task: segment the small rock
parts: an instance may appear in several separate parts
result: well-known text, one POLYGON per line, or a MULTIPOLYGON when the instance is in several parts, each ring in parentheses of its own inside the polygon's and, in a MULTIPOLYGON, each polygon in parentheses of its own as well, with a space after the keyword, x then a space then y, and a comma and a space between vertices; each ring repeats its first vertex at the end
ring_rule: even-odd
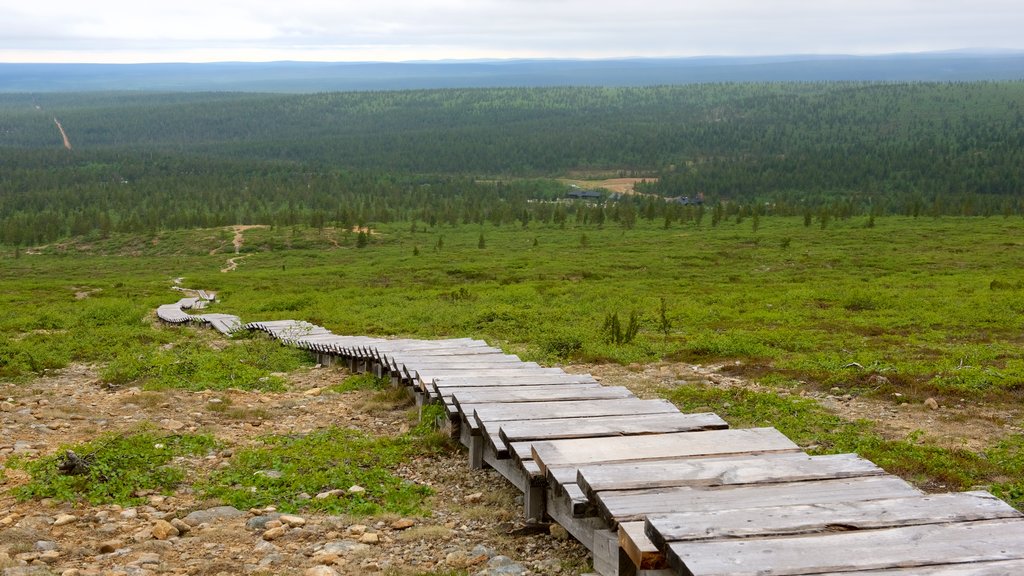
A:
POLYGON ((333 489, 316 494, 314 498, 320 500, 339 496, 345 493, 345 491, 340 489, 333 489))
POLYGON ((478 503, 482 501, 483 497, 483 492, 478 492, 467 495, 464 499, 466 503, 478 503))
POLYGON ((276 526, 278 527, 271 528, 267 530, 262 534, 262 538, 267 541, 272 541, 284 536, 287 530, 286 526, 276 526))
POLYGON ((359 543, 368 544, 376 544, 380 541, 379 537, 377 533, 363 533, 359 539, 359 543))
POLYGON ((48 564, 51 564, 57 561, 60 557, 61 553, 56 550, 50 550, 43 552, 39 555, 38 559, 48 564))
POLYGON ((366 492, 366 490, 364 487, 357 485, 353 485, 348 489, 348 493, 353 495, 358 494, 362 494, 366 492))
POLYGON ((471 556, 476 557, 482 556, 488 559, 492 558, 498 555, 496 550, 495 550, 481 544, 474 547, 470 552, 471 556))
POLYGON ((359 543, 349 540, 342 540, 338 541, 333 541, 325 543, 323 547, 317 552, 317 555, 330 555, 342 557, 352 553, 360 552, 369 549, 368 545, 359 543))
POLYGON ((300 516, 294 515, 290 515, 286 514, 281 516, 277 519, 282 523, 290 527, 300 527, 306 525, 306 520, 300 516))
POLYGON ((321 387, 320 389, 315 387, 307 390, 302 393, 306 396, 317 396, 321 395, 322 391, 321 387))
POLYGON ((182 520, 178 518, 174 518, 169 521, 171 525, 178 530, 179 535, 183 535, 191 531, 191 526, 190 526, 182 520))
POLYGON ((34 543, 34 549, 37 551, 52 551, 58 549, 58 543, 51 541, 41 540, 34 543))
POLYGON ((253 473, 253 474, 257 476, 261 476, 273 479, 279 479, 283 477, 283 473, 276 470, 269 469, 267 470, 259 470, 253 473))
POLYGON ((78 519, 77 516, 69 514, 60 514, 55 518, 53 526, 57 527, 66 525, 74 522, 78 519))
POLYGON ((393 530, 405 530, 415 525, 415 521, 411 519, 406 518, 402 518, 391 523, 390 526, 393 530))
POLYGON ((187 524, 193 527, 203 523, 211 523, 217 520, 223 520, 237 518, 247 514, 231 506, 221 506, 212 508, 193 512, 188 515, 182 520, 187 524))
POLYGON ((938 410, 939 406, 938 402, 934 398, 930 397, 924 401, 924 405, 932 410, 938 410))
POLYGON ((567 541, 569 538, 569 534, 567 530, 560 525, 556 523, 552 523, 549 528, 549 532, 551 536, 558 540, 567 541))
POLYGON ((319 565, 306 569, 303 576, 338 576, 338 572, 332 568, 327 566, 319 565))
POLYGON ((153 537, 159 540, 166 540, 179 535, 179 530, 173 525, 171 523, 164 520, 156 520, 151 528, 153 537))
POLYGON ((172 419, 167 418, 160 421, 161 427, 167 430, 172 431, 176 431, 180 430, 185 427, 185 424, 179 421, 172 419))
POLYGON ((9 412, 14 410, 15 406, 13 403, 4 401, 5 402, 0 402, 0 411, 5 412, 9 412))
POLYGON ((82 571, 76 568, 72 568, 62 571, 60 576, 82 576, 82 571))
POLYGON ((281 514, 275 513, 252 517, 247 521, 246 526, 249 530, 260 531, 266 530, 268 528, 267 524, 273 521, 277 521, 281 514))
POLYGON ((353 525, 348 528, 348 532, 353 535, 359 536, 365 533, 367 528, 365 525, 361 525, 357 524, 358 525, 353 525))

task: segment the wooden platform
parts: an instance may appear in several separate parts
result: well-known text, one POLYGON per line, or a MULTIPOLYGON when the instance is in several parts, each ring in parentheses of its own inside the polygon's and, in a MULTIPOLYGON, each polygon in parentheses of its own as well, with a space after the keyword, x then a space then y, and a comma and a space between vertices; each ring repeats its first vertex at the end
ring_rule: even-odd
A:
MULTIPOLYGON (((524 518, 557 521, 593 553, 594 572, 601 575, 690 576, 796 575, 893 576, 987 576, 1024 574, 1024 516, 987 492, 927 495, 855 454, 810 456, 774 428, 732 429, 716 414, 682 414, 669 401, 637 399, 626 387, 601 386, 593 376, 568 374, 558 368, 544 368, 467 337, 433 341, 333 335, 328 329, 302 321, 279 320, 245 324, 244 329, 264 331, 283 343, 313 352, 321 363, 344 362, 355 371, 373 371, 404 387, 420 401, 444 403, 452 434, 468 447, 470 467, 491 466, 524 493, 524 518)), ((244 326, 234 316, 185 313, 213 297, 200 291, 201 298, 185 298, 156 310, 159 318, 170 323, 203 322, 227 334, 244 326)))

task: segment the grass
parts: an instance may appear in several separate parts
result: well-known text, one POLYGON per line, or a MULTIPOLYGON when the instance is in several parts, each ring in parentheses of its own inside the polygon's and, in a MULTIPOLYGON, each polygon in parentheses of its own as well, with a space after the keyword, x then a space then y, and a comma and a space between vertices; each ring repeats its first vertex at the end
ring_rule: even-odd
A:
POLYGON ((868 421, 848 421, 827 411, 814 400, 740 388, 717 388, 705 385, 687 385, 664 390, 662 394, 686 412, 712 411, 720 415, 734 427, 773 426, 811 454, 856 453, 892 473, 908 479, 927 489, 943 491, 960 491, 981 487, 992 491, 1018 508, 1024 508, 1024 442, 1019 436, 1007 438, 982 454, 963 449, 950 449, 918 442, 914 434, 903 440, 885 439, 874 430, 874 426, 868 421))
POLYGON ((340 383, 329 387, 329 390, 340 393, 362 390, 375 391, 384 391, 390 389, 390 379, 386 377, 376 377, 372 373, 366 372, 367 373, 351 375, 340 383))
POLYGON ((239 450, 233 457, 229 468, 215 473, 201 487, 203 493, 241 509, 273 505, 283 512, 292 512, 305 509, 337 514, 365 516, 387 513, 411 515, 423 512, 425 499, 431 493, 428 487, 402 480, 389 471, 412 455, 423 453, 424 446, 415 435, 396 438, 373 438, 352 430, 333 427, 298 437, 272 436, 263 438, 260 446, 239 450), (342 495, 319 499, 315 495, 330 490, 344 490, 342 495), (366 492, 348 493, 351 486, 362 486, 366 492))
POLYGON ((37 498, 52 498, 63 501, 85 500, 93 504, 114 503, 127 506, 140 504, 146 499, 138 494, 143 490, 169 493, 185 480, 185 470, 176 463, 179 457, 204 455, 216 446, 214 439, 207 435, 167 435, 147 430, 124 435, 105 435, 87 443, 66 448, 53 455, 31 461, 14 458, 8 460, 7 467, 25 470, 31 477, 30 482, 15 489, 15 495, 22 500, 37 498), (67 450, 71 450, 87 463, 84 469, 78 469, 69 474, 61 471, 60 467, 67 450))
POLYGON ((871 375, 885 375, 895 390, 921 398, 935 394, 962 397, 1018 398, 1024 388, 1024 358, 1016 319, 1024 309, 1024 273, 1016 263, 1024 221, 1016 218, 878 218, 871 229, 860 219, 835 220, 826 228, 803 226, 800 218, 763 217, 756 232, 748 221, 663 226, 642 220, 628 231, 615 224, 505 226, 411 227, 407 222, 379 226, 369 247, 334 246, 331 234, 300 227, 246 231, 248 257, 237 272, 220 273, 226 254, 206 254, 221 243, 218 229, 160 233, 157 243, 125 237, 71 255, 52 247, 42 254, 0 260, 0 378, 18 380, 76 361, 112 362, 107 376, 114 381, 144 381, 151 387, 278 386, 235 361, 247 353, 244 345, 228 365, 218 365, 200 349, 163 351, 166 346, 187 347, 192 328, 152 326, 152 309, 179 296, 167 289, 171 278, 185 274, 187 284, 217 291, 222 301, 213 311, 235 313, 246 319, 304 318, 342 333, 433 338, 465 336, 481 337, 534 360, 635 363, 665 358, 699 362, 738 360, 753 374, 770 372, 824 387, 864 388, 871 375), (639 330, 629 342, 610 340, 602 330, 609 314, 628 319, 635 311, 639 330), (211 381, 194 383, 185 352, 197 363, 209 363, 211 381), (151 373, 139 365, 160 365, 161 373, 151 373), (488 238, 485 249, 477 247, 481 232, 488 238))

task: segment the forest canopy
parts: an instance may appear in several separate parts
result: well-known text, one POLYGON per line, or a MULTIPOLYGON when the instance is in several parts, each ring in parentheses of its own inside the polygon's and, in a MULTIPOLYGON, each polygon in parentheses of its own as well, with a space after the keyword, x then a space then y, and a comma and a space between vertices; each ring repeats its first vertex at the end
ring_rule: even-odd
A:
POLYGON ((553 200, 564 193, 550 178, 573 171, 606 172, 653 178, 639 190, 650 195, 624 200, 637 213, 657 218, 677 209, 664 199, 703 193, 710 205, 725 202, 731 209, 795 214, 826 209, 841 213, 964 214, 1019 214, 1024 183, 1024 82, 977 82, 973 83, 754 83, 622 88, 569 87, 423 90, 292 95, 239 93, 77 93, 0 95, 0 243, 31 244, 74 234, 247 223, 343 223, 419 219, 429 222, 556 220, 577 213, 577 205, 555 206, 533 200, 553 200), (71 149, 65 149, 56 122, 66 131, 71 149))

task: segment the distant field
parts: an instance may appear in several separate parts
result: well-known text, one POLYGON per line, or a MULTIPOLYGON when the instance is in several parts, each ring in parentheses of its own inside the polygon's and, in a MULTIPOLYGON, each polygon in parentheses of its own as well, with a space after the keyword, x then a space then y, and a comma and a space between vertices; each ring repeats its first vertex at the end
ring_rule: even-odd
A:
POLYGON ((302 318, 344 334, 482 337, 532 359, 632 363, 664 358, 698 362, 739 361, 735 370, 770 380, 885 394, 1003 397, 1024 391, 1024 355, 1019 321, 1024 308, 1024 274, 1019 265, 1024 245, 1024 220, 1017 218, 878 218, 873 228, 864 217, 805 226, 800 218, 764 217, 756 225, 754 219, 670 226, 642 220, 630 231, 610 222, 605 226, 417 226, 402 222, 379 226, 365 248, 355 248, 359 236, 348 230, 282 227, 247 230, 238 269, 222 274, 233 233, 228 229, 170 232, 151 237, 112 237, 108 240, 47 246, 37 255, 7 253, 1 264, 0 376, 15 377, 75 360, 104 360, 127 348, 155 347, 177 337, 177 331, 150 327, 153 308, 176 297, 169 289, 173 277, 184 276, 187 284, 217 291, 223 301, 215 309, 251 319, 302 318), (617 342, 605 323, 616 314, 623 331, 634 312, 639 331, 631 342, 617 342))

